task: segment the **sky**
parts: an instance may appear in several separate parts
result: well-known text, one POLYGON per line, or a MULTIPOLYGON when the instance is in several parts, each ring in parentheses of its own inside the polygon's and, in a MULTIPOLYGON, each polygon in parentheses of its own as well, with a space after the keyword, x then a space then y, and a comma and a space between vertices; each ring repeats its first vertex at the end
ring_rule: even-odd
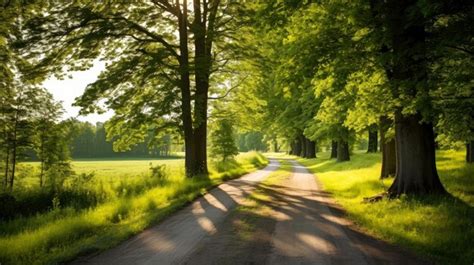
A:
POLYGON ((101 61, 96 61, 93 67, 87 71, 69 72, 72 77, 71 79, 67 78, 63 80, 59 80, 53 77, 45 81, 43 85, 53 96, 56 101, 61 101, 65 112, 63 116, 64 120, 70 117, 76 117, 78 120, 90 122, 94 124, 97 122, 106 122, 113 114, 112 110, 100 115, 96 114, 92 114, 85 116, 78 116, 79 107, 73 107, 72 105, 76 97, 81 96, 88 84, 94 82, 97 78, 101 71, 105 69, 105 62, 101 61))

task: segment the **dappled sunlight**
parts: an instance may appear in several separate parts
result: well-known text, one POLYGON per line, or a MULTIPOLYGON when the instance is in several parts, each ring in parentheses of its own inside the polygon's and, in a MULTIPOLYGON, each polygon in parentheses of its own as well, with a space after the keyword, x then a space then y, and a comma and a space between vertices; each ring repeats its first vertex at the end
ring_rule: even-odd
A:
POLYGON ((329 254, 336 252, 336 248, 331 242, 324 239, 313 234, 303 233, 297 233, 296 237, 304 244, 305 244, 309 247, 314 251, 319 252, 323 251, 329 254))
MULTIPOLYGON (((379 180, 380 168, 379 155, 361 154, 355 154, 348 166, 340 167, 335 161, 331 164, 325 161, 327 168, 320 172, 321 167, 310 165, 310 169, 322 183, 325 189, 333 195, 336 201, 346 209, 348 216, 366 229, 372 234, 396 244, 406 246, 420 253, 438 253, 437 257, 445 261, 455 259, 467 251, 466 247, 473 236, 469 216, 474 216, 473 208, 474 204, 472 178, 473 174, 472 165, 466 165, 463 152, 455 151, 439 151, 437 164, 441 180, 446 188, 453 196, 442 197, 432 196, 424 197, 403 196, 397 199, 389 200, 385 199, 376 203, 363 203, 363 198, 386 191, 393 181, 393 178, 379 180), (361 159, 370 161, 360 164, 361 159), (457 244, 458 248, 449 247, 457 244)), ((322 217, 338 224, 337 220, 322 214, 322 217)), ((320 162, 310 160, 303 160, 304 165, 320 162)))
POLYGON ((208 218, 204 216, 199 216, 198 218, 197 216, 197 221, 201 228, 205 231, 210 234, 214 233, 217 231, 216 227, 212 221, 208 218))

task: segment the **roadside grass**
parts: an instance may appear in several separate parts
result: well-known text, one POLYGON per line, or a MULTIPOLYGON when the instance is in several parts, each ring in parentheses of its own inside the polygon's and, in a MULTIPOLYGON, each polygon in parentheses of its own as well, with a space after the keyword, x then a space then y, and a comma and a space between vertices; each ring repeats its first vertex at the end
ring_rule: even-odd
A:
POLYGON ((363 198, 378 194, 386 190, 394 179, 379 180, 381 153, 374 154, 356 153, 351 157, 351 161, 339 163, 330 159, 328 153, 318 154, 319 158, 313 159, 298 159, 300 163, 308 167, 317 177, 322 182, 324 189, 332 194, 336 201, 346 209, 348 217, 369 233, 387 241, 409 249, 441 264, 473 264, 474 257, 474 165, 469 165, 464 162, 464 153, 455 151, 439 151, 437 155, 437 166, 442 183, 451 196, 404 196, 400 198, 391 200, 385 199, 376 203, 363 203, 363 198))
MULTIPOLYGON (((260 154, 252 152, 241 154, 236 157, 236 162, 216 166, 212 162, 209 177, 197 177, 190 179, 185 177, 182 167, 183 162, 178 160, 177 164, 170 166, 171 170, 165 182, 157 182, 155 186, 150 187, 146 186, 139 192, 127 194, 126 196, 112 196, 103 202, 93 207, 78 209, 70 207, 56 207, 45 213, 39 213, 33 216, 16 218, 10 221, 0 222, 0 264, 54 264, 64 262, 72 259, 76 256, 107 249, 116 245, 120 242, 154 224, 204 193, 210 188, 221 183, 227 179, 236 177, 266 165, 269 161, 260 154)), ((132 176, 132 172, 140 166, 132 164, 118 172, 130 170, 130 177, 139 182, 140 177, 132 176)), ((102 176, 114 183, 121 183, 115 178, 122 178, 117 171, 113 174, 102 176)), ((149 165, 145 162, 144 166, 147 170, 149 165)), ((101 167, 97 164, 98 172, 101 167)))

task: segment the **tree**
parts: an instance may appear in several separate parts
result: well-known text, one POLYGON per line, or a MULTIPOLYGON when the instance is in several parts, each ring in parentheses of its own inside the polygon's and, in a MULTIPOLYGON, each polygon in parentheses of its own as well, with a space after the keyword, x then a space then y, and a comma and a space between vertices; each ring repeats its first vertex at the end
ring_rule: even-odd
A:
POLYGON ((395 132, 397 159, 397 167, 395 180, 389 189, 389 193, 396 196, 405 193, 421 194, 426 193, 444 193, 445 191, 439 179, 436 168, 433 125, 429 120, 423 119, 422 112, 430 112, 431 106, 429 99, 429 88, 427 76, 428 72, 427 66, 426 19, 416 1, 408 1, 401 3, 397 1, 389 1, 379 7, 383 14, 382 23, 387 31, 387 45, 391 50, 389 54, 394 59, 388 70, 387 75, 392 85, 392 92, 395 98, 402 100, 401 107, 397 107, 395 111, 395 132), (418 106, 413 106, 413 102, 418 102, 418 106), (409 105, 411 110, 407 111, 409 105))
POLYGON ((377 128, 369 128, 368 133, 368 148, 367 152, 370 153, 374 153, 378 151, 378 137, 377 128))
POLYGON ((353 132, 360 132, 376 125, 380 127, 383 156, 381 178, 394 174, 396 178, 388 193, 393 197, 405 193, 414 194, 445 193, 436 171, 434 143, 434 125, 451 137, 468 142, 472 141, 472 117, 465 113, 472 113, 471 92, 472 67, 459 67, 472 64, 472 29, 460 25, 472 25, 472 2, 413 1, 356 1, 349 3, 342 1, 321 1, 317 2, 299 1, 271 1, 254 6, 255 12, 249 13, 262 21, 259 26, 272 19, 276 28, 263 28, 263 41, 259 40, 256 50, 270 56, 270 59, 253 56, 260 66, 261 90, 255 94, 267 101, 266 107, 273 120, 284 130, 288 131, 293 153, 299 154, 302 150, 301 131, 314 140, 324 138, 337 140, 339 144, 339 161, 347 157, 346 152, 353 132), (301 111, 301 107, 312 101, 301 100, 309 89, 313 88, 318 104, 310 111, 301 111), (268 96, 265 90, 269 90, 272 95, 268 96))
POLYGON ((38 87, 33 85, 23 84, 18 84, 6 93, 7 97, 1 101, 6 102, 2 109, 2 115, 5 122, 2 129, 4 137, 2 150, 5 150, 5 165, 4 180, 5 188, 12 192, 14 185, 17 162, 26 155, 26 151, 31 148, 33 143, 32 136, 34 133, 34 126, 35 122, 38 118, 39 111, 44 107, 43 103, 41 99, 46 92, 38 87))
POLYGON ((395 146, 394 131, 390 128, 394 127, 392 125, 393 121, 384 116, 380 118, 380 139, 382 155, 382 160, 381 173, 380 178, 382 179, 390 177, 395 175, 396 171, 396 153, 395 146))
POLYGON ((51 94, 46 93, 38 100, 41 100, 42 104, 38 111, 38 117, 34 123, 32 145, 36 154, 40 161, 40 167, 39 184, 42 188, 44 184, 44 175, 50 168, 59 163, 64 162, 69 160, 69 149, 66 124, 58 124, 58 120, 63 111, 60 103, 54 101, 51 94))
MULTIPOLYGON (((97 81, 89 85, 76 104, 82 108, 81 113, 101 112, 100 103, 104 99, 107 107, 115 110, 116 116, 110 122, 116 124, 115 128, 122 126, 141 134, 147 134, 149 129, 158 130, 165 127, 179 128, 184 136, 186 156, 185 163, 187 175, 207 174, 207 151, 206 147, 208 96, 210 89, 211 75, 222 68, 226 60, 222 52, 226 45, 218 45, 224 39, 229 40, 229 28, 232 24, 232 1, 223 1, 219 0, 207 1, 194 0, 188 6, 188 1, 169 1, 156 0, 129 3, 88 1, 84 2, 70 2, 47 4, 25 23, 25 33, 27 37, 17 43, 17 47, 22 49, 26 56, 42 59, 36 68, 38 73, 47 72, 61 72, 66 64, 70 69, 81 70, 90 67, 94 59, 99 58, 108 61, 108 67, 99 77, 97 81)), ((131 140, 126 143, 131 145, 137 143, 131 140)), ((132 140, 142 140, 142 136, 132 140)))
POLYGON ((237 147, 233 130, 233 125, 231 119, 227 118, 220 118, 216 123, 216 128, 211 134, 211 152, 212 156, 217 157, 221 157, 222 161, 226 161, 232 158, 239 153, 237 147))

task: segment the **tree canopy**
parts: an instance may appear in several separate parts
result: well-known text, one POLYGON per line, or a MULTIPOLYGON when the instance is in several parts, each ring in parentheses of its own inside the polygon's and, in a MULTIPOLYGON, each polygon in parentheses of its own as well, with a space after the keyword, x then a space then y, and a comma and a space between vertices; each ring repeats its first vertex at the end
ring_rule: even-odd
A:
MULTIPOLYGON (((207 173, 207 136, 216 132, 208 131, 208 114, 223 109, 231 115, 238 136, 236 140, 241 149, 267 150, 267 142, 276 150, 285 147, 292 154, 310 158, 315 157, 319 146, 331 145, 334 157, 341 162, 349 160, 352 147, 363 132, 369 135, 369 152, 377 152, 378 129, 383 153, 381 177, 396 175, 389 193, 395 196, 405 193, 443 193, 444 189, 438 178, 434 157, 436 146, 455 146, 460 142, 467 145, 466 160, 472 162, 474 132, 473 123, 473 4, 469 0, 455 1, 421 0, 376 2, 368 0, 348 1, 252 1, 196 0, 190 1, 144 0, 131 3, 86 1, 9 1, 3 6, 1 30, 0 55, 5 59, 0 72, 2 76, 2 119, 7 120, 8 106, 21 99, 24 93, 42 93, 39 84, 51 75, 65 77, 68 71, 89 69, 97 59, 106 61, 106 68, 76 101, 83 114, 113 109, 116 115, 104 125, 104 133, 117 151, 129 150, 138 143, 159 141, 166 135, 180 135, 184 141, 187 176, 207 173)), ((3 142, 7 147, 9 127, 5 127, 3 142)), ((42 102, 52 102, 40 96, 42 102)))

